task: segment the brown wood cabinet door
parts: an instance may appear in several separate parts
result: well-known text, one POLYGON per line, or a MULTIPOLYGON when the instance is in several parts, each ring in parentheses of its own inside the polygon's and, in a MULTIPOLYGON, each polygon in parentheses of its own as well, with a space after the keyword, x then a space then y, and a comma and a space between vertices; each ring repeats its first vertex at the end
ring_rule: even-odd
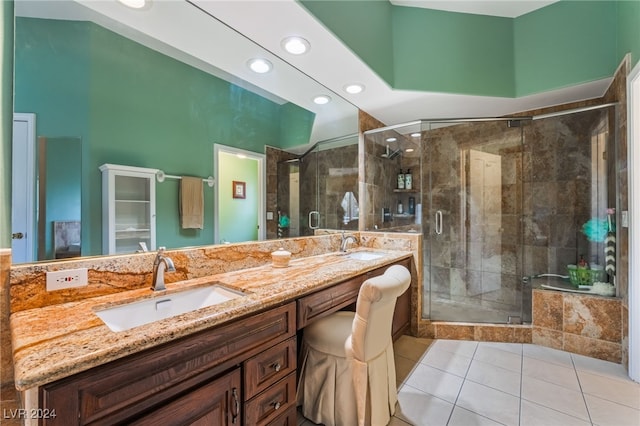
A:
POLYGON ((131 425, 168 426, 174 425, 215 426, 242 425, 242 419, 240 410, 241 404, 241 377, 240 368, 236 368, 231 372, 200 387, 172 401, 167 402, 160 408, 136 420, 127 423, 131 425))

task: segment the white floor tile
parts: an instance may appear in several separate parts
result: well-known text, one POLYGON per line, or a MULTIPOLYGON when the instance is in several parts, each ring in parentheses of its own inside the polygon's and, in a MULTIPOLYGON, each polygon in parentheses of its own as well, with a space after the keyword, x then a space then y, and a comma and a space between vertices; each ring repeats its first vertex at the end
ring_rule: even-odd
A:
POLYGON ((420 361, 421 363, 444 371, 464 378, 471 363, 472 358, 441 350, 433 350, 425 354, 420 361))
POLYGON ((574 368, 570 368, 533 358, 523 357, 523 368, 522 375, 531 377, 558 385, 575 391, 580 391, 580 387, 575 369, 574 368))
POLYGON ((428 350, 442 350, 464 356, 472 357, 478 345, 478 342, 472 341, 444 340, 436 340, 431 346, 428 350))
POLYGON ((532 344, 523 344, 523 355, 526 357, 533 358, 564 366, 573 368, 573 365, 570 353, 559 350, 532 344))
POLYGON ((586 421, 534 403, 526 400, 522 400, 521 405, 520 426, 591 426, 590 422, 586 421))
POLYGON ((456 406, 453 410, 453 412, 447 426, 471 426, 469 425, 478 426, 501 426, 501 423, 496 422, 490 419, 460 407, 456 406))
POLYGON ((521 374, 516 372, 500 368, 490 364, 474 359, 467 374, 466 379, 510 394, 519 397, 521 385, 521 374))
POLYGON ((474 356, 474 360, 477 360, 491 364, 498 367, 520 373, 522 364, 522 356, 517 354, 486 346, 479 346, 474 356))
POLYGON ((463 378, 434 368, 423 364, 418 364, 411 375, 405 382, 405 384, 434 396, 449 402, 454 403, 458 395, 463 382, 463 378))
POLYGON ((404 385, 398 392, 398 403, 394 416, 412 425, 446 425, 449 417, 453 409, 453 404, 425 393, 408 385, 404 385))
POLYGON ((627 372, 624 367, 620 364, 589 357, 577 354, 571 354, 576 370, 583 371, 611 378, 614 378, 626 381, 630 380, 627 372))
POLYGON ((513 425, 517 426, 519 421, 519 411, 520 399, 512 395, 469 381, 465 381, 456 404, 456 405, 500 423, 507 425, 513 425))
POLYGON ((583 393, 595 396, 609 401, 627 406, 636 409, 640 409, 640 384, 635 383, 629 379, 625 381, 618 379, 614 379, 589 373, 582 371, 578 371, 578 375, 583 393))
MULTIPOLYGON (((510 426, 622 426, 640 426, 640 385, 631 381, 621 365, 530 344, 436 340, 430 347, 428 339, 416 339, 406 336, 396 346, 396 372, 400 389, 398 395, 399 404, 389 426, 496 426, 500 424, 510 426)), ((298 426, 315 426, 300 415, 298 426)))
POLYGON ((582 393, 577 391, 572 390, 547 382, 527 376, 523 376, 522 381, 522 398, 567 414, 585 420, 589 420, 589 418, 582 393))
POLYGON ((592 395, 585 395, 592 422, 596 425, 601 426, 636 426, 640 425, 640 410, 634 409, 599 398, 592 395))
POLYGON ((523 348, 523 344, 519 343, 492 342, 479 342, 479 347, 485 346, 497 349, 514 353, 520 355, 522 355, 523 348))

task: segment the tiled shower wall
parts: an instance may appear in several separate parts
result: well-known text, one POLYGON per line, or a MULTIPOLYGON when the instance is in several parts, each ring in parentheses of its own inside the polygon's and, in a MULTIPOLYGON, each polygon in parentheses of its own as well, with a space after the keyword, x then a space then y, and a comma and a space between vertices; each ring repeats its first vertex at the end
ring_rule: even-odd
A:
POLYGON ((358 182, 358 144, 352 144, 330 149, 320 149, 307 154, 300 160, 300 199, 301 235, 312 235, 313 231, 308 226, 308 212, 313 211, 320 211, 320 228, 335 229, 358 230, 358 220, 354 219, 345 224, 343 220, 345 212, 341 204, 347 192, 353 192, 356 199, 360 201, 358 182))

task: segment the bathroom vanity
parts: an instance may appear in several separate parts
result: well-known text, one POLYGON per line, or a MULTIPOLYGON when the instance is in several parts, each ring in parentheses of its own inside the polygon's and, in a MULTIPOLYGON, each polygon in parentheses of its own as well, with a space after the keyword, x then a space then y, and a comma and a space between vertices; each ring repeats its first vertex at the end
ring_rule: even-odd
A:
MULTIPOLYGON (((83 354, 69 354, 78 358, 75 363, 62 360, 56 365, 43 366, 40 372, 30 375, 23 367, 38 360, 33 357, 47 355, 31 352, 29 360, 20 358, 30 353, 15 350, 17 386, 21 384, 37 395, 39 412, 53 414, 39 419, 41 425, 91 424, 123 424, 291 425, 296 425, 296 376, 298 345, 297 336, 306 325, 337 310, 354 308, 360 286, 368 278, 382 274, 391 264, 402 264, 411 270, 411 252, 383 252, 383 257, 369 261, 355 260, 331 254, 294 261, 290 268, 282 269, 266 266, 214 276, 217 282, 246 291, 248 295, 223 304, 116 333, 108 329, 90 311, 104 304, 105 299, 60 305, 57 309, 67 310, 68 315, 93 316, 68 335, 51 338, 82 353, 82 341, 90 330, 97 341, 84 344, 95 348, 83 354), (80 362, 82 371, 72 372, 80 362)), ((410 325, 410 289, 397 300, 393 329, 394 338, 400 336, 410 325)), ((33 323, 27 312, 11 319, 16 328, 33 323)), ((201 279, 188 281, 187 285, 203 285, 201 279)), ((117 303, 117 295, 109 295, 109 303, 117 303)))

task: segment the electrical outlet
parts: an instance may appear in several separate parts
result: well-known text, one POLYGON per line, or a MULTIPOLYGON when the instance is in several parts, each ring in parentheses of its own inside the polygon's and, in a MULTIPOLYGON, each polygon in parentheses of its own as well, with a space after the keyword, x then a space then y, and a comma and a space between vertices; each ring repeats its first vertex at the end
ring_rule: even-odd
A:
POLYGON ((52 291, 70 288, 88 286, 88 268, 79 268, 77 269, 70 269, 58 271, 50 271, 46 273, 46 291, 52 291))

